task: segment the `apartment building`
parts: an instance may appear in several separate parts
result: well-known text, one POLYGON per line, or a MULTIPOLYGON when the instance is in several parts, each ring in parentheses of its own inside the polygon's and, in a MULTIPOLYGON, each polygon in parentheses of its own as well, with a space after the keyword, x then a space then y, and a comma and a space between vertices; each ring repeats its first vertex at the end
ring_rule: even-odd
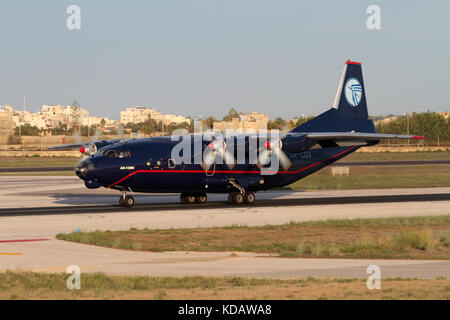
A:
POLYGON ((135 107, 130 107, 125 110, 120 112, 120 122, 125 125, 128 123, 138 123, 145 122, 149 117, 157 121, 162 121, 162 116, 160 112, 153 108, 141 107, 140 105, 135 107))
POLYGON ((263 129, 267 129, 269 119, 268 115, 262 114, 254 111, 250 113, 243 113, 229 121, 221 121, 213 123, 213 129, 219 131, 224 131, 228 129, 244 132, 253 131, 257 131, 263 129))

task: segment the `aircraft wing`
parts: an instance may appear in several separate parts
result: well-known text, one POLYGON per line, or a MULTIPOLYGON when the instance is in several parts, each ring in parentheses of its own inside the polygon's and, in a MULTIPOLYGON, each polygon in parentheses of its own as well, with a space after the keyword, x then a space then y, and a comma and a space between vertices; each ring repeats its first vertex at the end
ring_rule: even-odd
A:
POLYGON ((55 146, 48 147, 47 150, 70 150, 77 149, 82 147, 95 146, 95 148, 100 149, 100 148, 110 144, 116 143, 125 140, 119 139, 107 139, 105 140, 93 140, 85 142, 76 143, 59 145, 55 146))
POLYGON ((48 147, 47 150, 70 150, 79 148, 87 144, 85 143, 75 143, 71 144, 66 144, 54 146, 48 147))
POLYGON ((409 135, 391 134, 371 133, 355 132, 312 132, 310 133, 306 133, 307 137, 314 140, 344 140, 348 141, 355 140, 371 140, 373 141, 385 139, 425 139, 424 137, 418 136, 409 135))

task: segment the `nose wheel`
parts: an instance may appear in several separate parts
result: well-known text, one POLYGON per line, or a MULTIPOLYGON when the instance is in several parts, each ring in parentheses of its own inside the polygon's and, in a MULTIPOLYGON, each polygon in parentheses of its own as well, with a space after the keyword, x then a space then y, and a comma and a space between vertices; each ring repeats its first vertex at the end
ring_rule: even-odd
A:
POLYGON ((125 195, 125 194, 121 196, 119 200, 119 205, 122 207, 130 208, 134 206, 135 202, 134 197, 130 195, 125 195))

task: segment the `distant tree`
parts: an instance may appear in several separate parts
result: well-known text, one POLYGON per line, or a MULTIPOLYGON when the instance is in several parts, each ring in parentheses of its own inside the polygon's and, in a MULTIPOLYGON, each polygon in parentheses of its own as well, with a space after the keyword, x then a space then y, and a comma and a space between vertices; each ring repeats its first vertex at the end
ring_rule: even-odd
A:
POLYGON ((168 126, 166 131, 170 132, 170 133, 177 129, 185 129, 189 131, 190 131, 190 123, 186 123, 185 122, 181 123, 170 123, 168 126))
POLYGON ((387 122, 380 122, 375 126, 380 133, 399 134, 405 134, 420 135, 425 137, 427 143, 436 143, 439 136, 439 143, 450 143, 450 129, 449 118, 446 119, 443 115, 435 112, 428 111, 423 113, 414 113, 398 117, 398 119, 387 122))
MULTIPOLYGON (((20 132, 22 136, 39 136, 41 131, 38 127, 34 126, 32 126, 29 124, 25 124, 20 127, 20 132)), ((14 135, 19 135, 19 127, 17 127, 16 126, 14 135)))
POLYGON ((210 116, 204 120, 204 126, 208 129, 214 128, 213 127, 213 123, 218 121, 212 116, 210 116))
POLYGON ((295 123, 295 127, 299 126, 314 118, 315 117, 311 116, 309 117, 304 117, 298 118, 297 122, 295 123))
POLYGON ((231 108, 228 113, 223 119, 223 121, 230 121, 234 118, 239 116, 240 113, 234 108, 231 108))
POLYGON ((269 121, 268 124, 268 130, 276 129, 281 130, 288 125, 286 121, 280 117, 278 117, 273 121, 269 121))
POLYGON ((78 100, 74 100, 72 104, 71 103, 72 111, 71 124, 72 128, 79 128, 81 123, 80 107, 78 102, 76 101, 78 100))

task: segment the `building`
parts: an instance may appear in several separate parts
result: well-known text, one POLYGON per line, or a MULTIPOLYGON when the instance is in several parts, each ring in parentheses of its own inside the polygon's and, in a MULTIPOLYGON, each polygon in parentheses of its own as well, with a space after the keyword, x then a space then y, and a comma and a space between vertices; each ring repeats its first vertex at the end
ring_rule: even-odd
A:
POLYGON ((89 112, 85 109, 81 108, 77 108, 70 106, 63 106, 59 105, 55 106, 51 105, 43 105, 40 114, 48 121, 47 126, 49 128, 56 127, 60 124, 65 124, 70 127, 78 125, 82 125, 83 120, 89 118, 89 112))
POLYGON ((71 106, 51 105, 43 105, 41 110, 36 113, 24 110, 23 111, 15 110, 9 106, 4 106, 9 108, 8 110, 12 113, 14 125, 16 127, 27 125, 34 126, 40 129, 50 129, 65 126, 68 128, 73 128, 76 126, 98 126, 103 119, 105 120, 105 126, 115 126, 117 122, 108 118, 102 118, 88 115, 90 114, 86 109, 80 108, 75 108, 71 106))
POLYGON ((141 107, 140 105, 135 107, 130 107, 125 110, 120 112, 120 122, 125 125, 128 123, 138 123, 145 122, 149 117, 159 122, 162 120, 162 116, 160 112, 153 108, 141 107))
POLYGON ((168 115, 163 115, 163 121, 164 125, 168 125, 172 123, 178 124, 185 123, 190 123, 190 119, 187 118, 181 115, 176 115, 166 114, 168 115))
POLYGON ((0 106, 0 144, 5 144, 7 143, 10 136, 14 133, 13 110, 10 106, 6 105, 7 106, 0 106))
POLYGON ((241 113, 238 118, 237 116, 230 121, 221 121, 213 123, 213 129, 219 131, 224 131, 228 129, 231 130, 243 132, 253 131, 257 131, 263 129, 267 129, 269 119, 268 115, 263 114, 256 112, 252 112, 250 113, 241 113))

